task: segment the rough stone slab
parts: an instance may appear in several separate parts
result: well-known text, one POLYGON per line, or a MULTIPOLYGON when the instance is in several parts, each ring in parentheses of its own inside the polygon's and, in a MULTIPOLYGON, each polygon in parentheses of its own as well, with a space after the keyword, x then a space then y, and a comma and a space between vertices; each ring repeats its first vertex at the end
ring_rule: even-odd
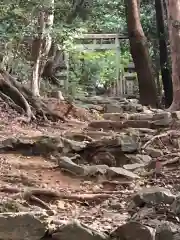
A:
POLYGON ((162 203, 167 204, 172 204, 175 199, 175 195, 174 195, 167 189, 159 187, 153 187, 149 188, 145 188, 140 191, 134 195, 133 199, 134 203, 138 206, 143 206, 141 205, 145 203, 148 204, 158 204, 162 203))
POLYGON ((85 171, 83 166, 80 166, 76 164, 68 157, 64 156, 65 157, 60 157, 60 159, 58 159, 58 164, 60 168, 68 170, 76 175, 80 175, 83 176, 85 171))
POLYGON ((46 220, 48 216, 43 213, 29 213, 25 212, 13 213, 9 212, 7 213, 0 213, 0 239, 7 240, 38 240, 42 238, 44 236, 47 229, 47 224, 46 220))
POLYGON ((180 215, 180 195, 179 193, 176 197, 176 198, 173 203, 172 202, 171 208, 174 213, 178 215, 179 213, 180 215))
POLYGON ((107 173, 109 177, 123 177, 129 179, 138 179, 139 177, 139 176, 135 174, 130 171, 127 170, 120 167, 109 167, 111 168, 107 169, 107 173))
POLYGON ((75 220, 61 226, 60 227, 57 231, 57 232, 52 234, 52 239, 57 240, 71 240, 75 239, 80 240, 102 240, 107 239, 107 235, 92 229, 85 225, 80 223, 80 222, 75 220))
POLYGON ((123 165, 123 167, 124 169, 132 171, 138 169, 138 168, 142 168, 146 165, 142 163, 135 163, 133 164, 129 164, 123 165))
POLYGON ((111 234, 111 239, 134 240, 154 240, 155 231, 153 231, 153 229, 143 225, 137 222, 129 222, 119 227, 113 232, 111 234))
POLYGON ((178 225, 174 224, 171 222, 166 221, 162 221, 159 226, 158 224, 156 228, 155 240, 176 240, 180 239, 180 227, 178 225))
POLYGON ((159 157, 163 155, 163 151, 160 149, 156 149, 151 147, 147 147, 144 151, 153 158, 159 157))

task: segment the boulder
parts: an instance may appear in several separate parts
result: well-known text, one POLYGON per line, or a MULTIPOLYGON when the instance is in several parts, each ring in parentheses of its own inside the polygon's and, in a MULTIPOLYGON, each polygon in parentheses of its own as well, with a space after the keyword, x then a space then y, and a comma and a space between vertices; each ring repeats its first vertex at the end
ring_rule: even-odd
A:
POLYGON ((139 146, 137 139, 135 136, 133 137, 134 136, 122 135, 119 137, 121 144, 121 148, 122 152, 129 153, 131 153, 137 151, 137 150, 139 146))
POLYGON ((171 207, 172 211, 177 215, 180 214, 180 195, 179 193, 176 197, 176 198, 172 204, 171 207))
POLYGON ((102 240, 107 239, 107 235, 105 235, 105 234, 92 229, 87 226, 83 224, 78 221, 74 220, 75 221, 72 221, 59 227, 59 228, 56 232, 52 234, 52 239, 57 240, 71 240, 75 239, 90 240, 102 240))
POLYGON ((25 212, 13 213, 8 212, 10 213, 0 213, 0 238, 4 240, 11 240, 9 239, 18 240, 38 240, 44 237, 45 233, 47 230, 47 224, 46 219, 47 221, 47 216, 43 213, 29 213, 25 212))
POLYGON ((180 120, 180 111, 176 111, 172 112, 171 116, 172 114, 172 118, 177 119, 175 120, 180 120))
POLYGON ((105 112, 108 113, 123 113, 123 110, 121 106, 119 105, 121 104, 112 103, 108 103, 110 104, 106 104, 105 110, 106 108, 105 112))
POLYGON ((134 195, 132 199, 136 206, 140 207, 144 205, 145 204, 150 204, 150 205, 163 203, 166 204, 172 204, 176 197, 167 189, 159 187, 152 187, 150 188, 145 188, 140 191, 134 195))
POLYGON ((180 228, 179 226, 174 224, 171 222, 166 221, 162 221, 159 226, 158 224, 156 228, 155 240, 173 240, 177 239, 176 240, 180 239, 180 228))
POLYGON ((114 231, 110 234, 111 239, 130 240, 153 240, 154 238, 154 234, 155 234, 152 228, 146 226, 141 224, 142 223, 135 222, 131 221, 133 222, 129 222, 119 227, 114 231))
POLYGON ((161 112, 163 113, 158 113, 154 114, 153 119, 153 124, 156 126, 160 126, 165 127, 169 126, 172 121, 172 117, 170 112, 161 112))

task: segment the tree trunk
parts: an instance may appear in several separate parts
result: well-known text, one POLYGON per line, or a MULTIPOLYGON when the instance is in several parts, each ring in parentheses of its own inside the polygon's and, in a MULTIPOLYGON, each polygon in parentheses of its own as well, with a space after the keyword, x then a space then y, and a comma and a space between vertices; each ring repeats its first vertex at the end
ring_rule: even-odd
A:
POLYGON ((173 111, 180 110, 180 43, 180 36, 179 32, 180 26, 180 0, 172 0, 168 1, 169 0, 166 1, 167 5, 168 14, 169 30, 169 34, 171 50, 172 66, 172 72, 173 92, 173 100, 172 104, 169 109, 169 110, 173 111))
POLYGON ((151 59, 150 60, 148 49, 147 40, 145 36, 140 22, 139 5, 139 1, 135 0, 126 0, 127 25, 128 29, 128 33, 129 37, 131 54, 134 62, 136 71, 137 73, 139 86, 140 100, 141 104, 145 105, 149 105, 153 107, 157 107, 157 99, 156 86, 154 78, 151 59))
POLYGON ((33 46, 32 50, 34 54, 33 57, 34 62, 33 67, 32 78, 31 85, 32 93, 34 97, 39 97, 40 95, 39 90, 39 86, 40 70, 41 58, 43 42, 43 36, 45 28, 45 24, 44 20, 45 16, 44 12, 40 11, 42 12, 39 12, 38 21, 38 25, 39 29, 38 32, 38 37, 34 40, 33 45, 33 46))
POLYGON ((38 37, 33 41, 32 48, 33 69, 31 85, 32 92, 33 96, 38 97, 40 96, 40 91, 39 93, 40 85, 40 78, 44 70, 45 65, 47 60, 47 57, 51 47, 52 41, 51 32, 53 24, 54 18, 54 0, 52 0, 47 2, 44 6, 45 6, 39 13, 37 24, 37 29, 38 37))
POLYGON ((49 52, 48 60, 45 65, 43 70, 42 77, 47 79, 53 83, 59 86, 60 85, 60 81, 55 76, 57 71, 63 71, 61 70, 66 69, 64 58, 64 54, 63 50, 58 49, 57 45, 53 43, 52 42, 51 49, 49 52))
POLYGON ((163 0, 155 0, 156 18, 157 26, 157 30, 159 41, 160 60, 160 62, 161 72, 163 85, 165 98, 165 107, 169 107, 171 105, 173 98, 173 92, 172 85, 171 74, 169 69, 167 44, 166 43, 165 30, 164 17, 164 13, 163 0))

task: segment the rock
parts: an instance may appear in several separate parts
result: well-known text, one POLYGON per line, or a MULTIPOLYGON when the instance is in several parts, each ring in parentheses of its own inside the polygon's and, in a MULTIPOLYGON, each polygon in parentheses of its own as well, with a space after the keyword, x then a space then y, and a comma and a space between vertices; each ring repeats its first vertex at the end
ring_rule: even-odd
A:
POLYGON ((160 225, 157 225, 156 229, 155 240, 171 240, 180 239, 180 230, 179 226, 176 225, 170 222, 164 221, 162 221, 160 225))
POLYGON ((126 135, 121 135, 119 139, 120 139, 121 143, 121 150, 126 153, 131 153, 137 151, 137 150, 139 146, 138 142, 136 137, 134 137, 126 135))
POLYGON ((147 152, 145 153, 149 155, 153 158, 156 158, 162 156, 163 154, 162 150, 153 148, 152 147, 148 147, 143 151, 147 152))
POLYGON ((163 113, 158 113, 154 114, 153 119, 153 124, 157 126, 161 126, 164 127, 169 126, 172 121, 172 117, 170 112, 161 112, 163 113))
POLYGON ((153 114, 139 113, 135 113, 133 114, 129 114, 128 119, 131 120, 152 120, 153 118, 153 114))
POLYGON ((151 128, 151 122, 146 120, 138 120, 140 121, 134 120, 127 120, 120 122, 122 121, 101 120, 103 121, 93 121, 89 123, 88 128, 100 129, 109 130, 119 131, 124 128, 151 128))
POLYGON ((150 208, 144 207, 142 208, 140 208, 139 211, 138 211, 134 214, 133 215, 131 218, 131 220, 140 222, 142 223, 144 219, 150 219, 155 217, 156 216, 156 212, 154 208, 150 208))
POLYGON ((68 139, 61 137, 54 137, 43 135, 45 136, 41 136, 28 138, 21 137, 17 138, 8 138, 2 141, 0 141, 0 151, 8 150, 15 150, 21 153, 31 155, 42 155, 47 156, 53 153, 62 153, 66 154, 70 152, 77 151, 77 152, 81 150, 86 146, 86 142, 79 142, 68 139))
POLYGON ((89 109, 93 109, 98 111, 101 112, 104 110, 104 107, 102 106, 90 104, 88 107, 89 109))
POLYGON ((159 187, 153 187, 149 188, 145 188, 140 191, 134 195, 134 196, 132 199, 135 204, 139 207, 144 205, 145 204, 158 204, 162 203, 167 204, 172 204, 175 199, 175 196, 167 189, 159 187))
POLYGON ((145 164, 141 163, 135 163, 133 164, 129 164, 123 165, 123 168, 127 170, 131 170, 131 171, 135 170, 139 168, 141 168, 145 166, 145 164))
POLYGON ((85 147, 81 153, 80 153, 82 158, 86 160, 87 162, 97 164, 95 165, 101 164, 111 166, 121 166, 127 163, 128 158, 125 155, 125 153, 129 153, 129 152, 133 153, 137 152, 139 146, 138 145, 137 137, 135 136, 121 135, 113 135, 115 136, 108 137, 104 137, 98 140, 97 140, 87 143, 86 148, 85 147))
POLYGON ((61 91, 53 91, 50 93, 50 97, 56 98, 62 101, 64 101, 64 98, 61 91))
POLYGON ((0 213, 11 212, 25 212, 29 211, 29 210, 28 206, 24 206, 23 204, 23 200, 19 200, 19 202, 16 198, 16 200, 11 198, 6 198, 4 197, 0 199, 0 213))
POLYGON ((126 119, 127 121, 128 117, 128 114, 120 113, 105 113, 104 112, 103 117, 105 120, 118 121, 125 120, 126 119))
POLYGON ((112 240, 116 239, 123 240, 153 240, 154 238, 154 234, 155 234, 152 228, 145 226, 137 222, 129 222, 119 227, 109 235, 112 240))
POLYGON ((58 160, 58 164, 60 168, 64 170, 64 169, 69 171, 70 172, 74 173, 74 175, 83 176, 84 176, 85 172, 84 167, 82 166, 80 166, 76 164, 69 158, 65 156, 64 157, 60 157, 58 160))
POLYGON ((180 194, 178 195, 177 195, 175 200, 174 201, 171 206, 172 211, 177 215, 180 214, 180 194))
POLYGON ((107 169, 108 169, 110 168, 106 165, 94 165, 90 166, 84 165, 84 175, 87 176, 91 177, 95 177, 99 175, 106 175, 107 171, 107 169))
POLYGON ((172 112, 171 116, 172 114, 172 118, 177 119, 175 120, 180 120, 180 111, 174 111, 176 112, 172 112))
POLYGON ((10 213, 0 213, 0 238, 4 240, 11 240, 9 239, 18 240, 38 240, 44 237, 45 233, 47 230, 47 221, 46 223, 47 216, 43 213, 29 213, 25 212, 13 213, 8 212, 10 213))
POLYGON ((119 177, 129 179, 138 179, 139 177, 139 176, 135 174, 130 171, 127 170, 120 167, 109 167, 111 168, 107 169, 107 173, 108 177, 112 178, 115 177, 119 177))
POLYGON ((143 154, 139 154, 133 155, 135 154, 126 154, 126 156, 130 159, 130 163, 133 164, 135 163, 144 164, 144 166, 148 164, 150 161, 151 163, 152 158, 148 155, 143 154))
POLYGON ((67 224, 62 225, 56 232, 52 234, 52 239, 57 240, 72 240, 76 238, 76 239, 89 240, 100 240, 107 239, 107 236, 104 234, 92 229, 85 225, 80 223, 79 221, 74 221, 76 220, 72 221, 67 224))
POLYGON ((140 159, 141 162, 146 164, 150 162, 152 159, 149 155, 143 154, 137 154, 136 157, 140 159))
POLYGON ((121 104, 112 103, 110 103, 106 105, 105 110, 106 113, 123 113, 123 110, 121 106, 119 105, 121 104))

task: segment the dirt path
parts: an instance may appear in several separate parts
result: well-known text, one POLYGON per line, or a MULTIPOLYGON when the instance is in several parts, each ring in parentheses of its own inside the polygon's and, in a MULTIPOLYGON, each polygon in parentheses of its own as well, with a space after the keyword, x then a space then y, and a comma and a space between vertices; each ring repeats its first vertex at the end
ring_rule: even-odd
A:
POLYGON ((54 169, 57 165, 48 161, 41 157, 28 157, 13 153, 8 153, 6 154, 0 154, 1 164, 0 169, 1 167, 1 181, 0 179, 2 185, 8 184, 23 187, 31 186, 51 189, 55 189, 68 188, 79 189, 81 181, 77 179, 72 179, 72 177, 65 176, 58 168, 54 169))

